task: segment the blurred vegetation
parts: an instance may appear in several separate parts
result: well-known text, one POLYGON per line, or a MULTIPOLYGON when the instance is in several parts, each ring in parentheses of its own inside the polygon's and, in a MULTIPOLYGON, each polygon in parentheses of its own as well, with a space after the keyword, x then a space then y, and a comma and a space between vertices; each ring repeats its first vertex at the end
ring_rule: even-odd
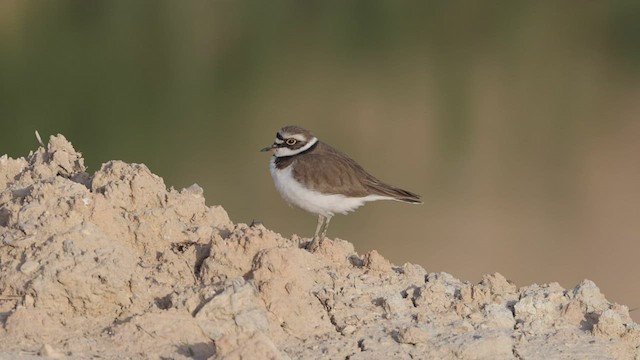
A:
POLYGON ((195 182, 204 187, 209 204, 222 204, 236 223, 260 219, 277 232, 310 235, 315 227, 315 217, 287 207, 276 194, 267 170, 267 156, 256 151, 272 142, 276 129, 289 123, 310 127, 320 138, 352 155, 376 176, 426 196, 422 208, 391 204, 370 204, 347 218, 333 220, 329 235, 352 240, 360 253, 376 248, 397 263, 418 262, 431 271, 446 271, 474 281, 483 273, 499 271, 521 284, 559 280, 569 287, 586 277, 595 280, 612 299, 639 307, 640 281, 634 275, 640 241, 640 156, 640 1, 329 1, 50 1, 2 0, 0 10, 0 152, 19 157, 36 147, 34 129, 44 136, 62 132, 84 155, 92 172, 111 158, 146 164, 170 186, 181 188, 195 182))

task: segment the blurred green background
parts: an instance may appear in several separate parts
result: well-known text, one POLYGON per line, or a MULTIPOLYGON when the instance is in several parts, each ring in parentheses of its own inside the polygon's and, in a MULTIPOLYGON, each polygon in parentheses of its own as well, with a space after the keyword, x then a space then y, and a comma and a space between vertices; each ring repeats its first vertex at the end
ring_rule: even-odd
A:
POLYGON ((426 203, 420 207, 386 201, 370 204, 350 215, 334 217, 328 236, 351 240, 360 254, 375 249, 397 264, 416 262, 430 271, 444 271, 475 283, 486 273, 499 272, 520 285, 557 281, 570 288, 585 278, 595 280, 609 299, 634 308, 640 306, 640 7, 639 1, 274 1, 35 1, 1 0, 0 11, 0 152, 17 158, 36 148, 35 129, 46 139, 50 134, 63 133, 84 155, 91 172, 111 158, 144 164, 176 189, 199 183, 210 205, 222 204, 235 222, 263 221, 266 226, 289 237, 292 233, 311 236, 317 217, 287 206, 275 192, 268 170, 268 155, 257 151, 272 142, 278 128, 289 123, 308 127, 321 139, 349 154, 380 179, 423 195, 426 203))

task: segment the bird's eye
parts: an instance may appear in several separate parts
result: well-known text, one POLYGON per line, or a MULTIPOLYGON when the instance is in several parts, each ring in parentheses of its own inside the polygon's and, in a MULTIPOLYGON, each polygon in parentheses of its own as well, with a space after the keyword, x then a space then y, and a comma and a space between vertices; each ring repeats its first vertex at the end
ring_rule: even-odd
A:
POLYGON ((292 138, 290 138, 286 140, 286 144, 290 146, 295 145, 297 142, 297 140, 292 138))

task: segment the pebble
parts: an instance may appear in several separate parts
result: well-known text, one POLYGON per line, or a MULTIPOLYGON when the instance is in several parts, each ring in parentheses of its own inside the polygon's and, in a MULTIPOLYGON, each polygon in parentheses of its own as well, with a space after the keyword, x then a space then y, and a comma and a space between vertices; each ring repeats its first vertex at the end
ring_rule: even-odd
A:
POLYGON ((39 267, 39 263, 35 261, 30 260, 26 260, 20 267, 20 272, 21 272, 26 275, 30 274, 37 270, 39 267))

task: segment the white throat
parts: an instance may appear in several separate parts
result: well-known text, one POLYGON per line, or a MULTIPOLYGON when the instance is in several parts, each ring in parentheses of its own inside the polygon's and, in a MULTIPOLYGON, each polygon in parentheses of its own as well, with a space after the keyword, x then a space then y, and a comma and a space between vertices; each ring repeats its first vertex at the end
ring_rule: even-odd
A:
POLYGON ((274 156, 277 157, 285 157, 294 155, 298 154, 307 150, 317 143, 318 139, 314 136, 309 142, 302 147, 298 149, 290 149, 286 147, 282 147, 274 149, 274 156))

